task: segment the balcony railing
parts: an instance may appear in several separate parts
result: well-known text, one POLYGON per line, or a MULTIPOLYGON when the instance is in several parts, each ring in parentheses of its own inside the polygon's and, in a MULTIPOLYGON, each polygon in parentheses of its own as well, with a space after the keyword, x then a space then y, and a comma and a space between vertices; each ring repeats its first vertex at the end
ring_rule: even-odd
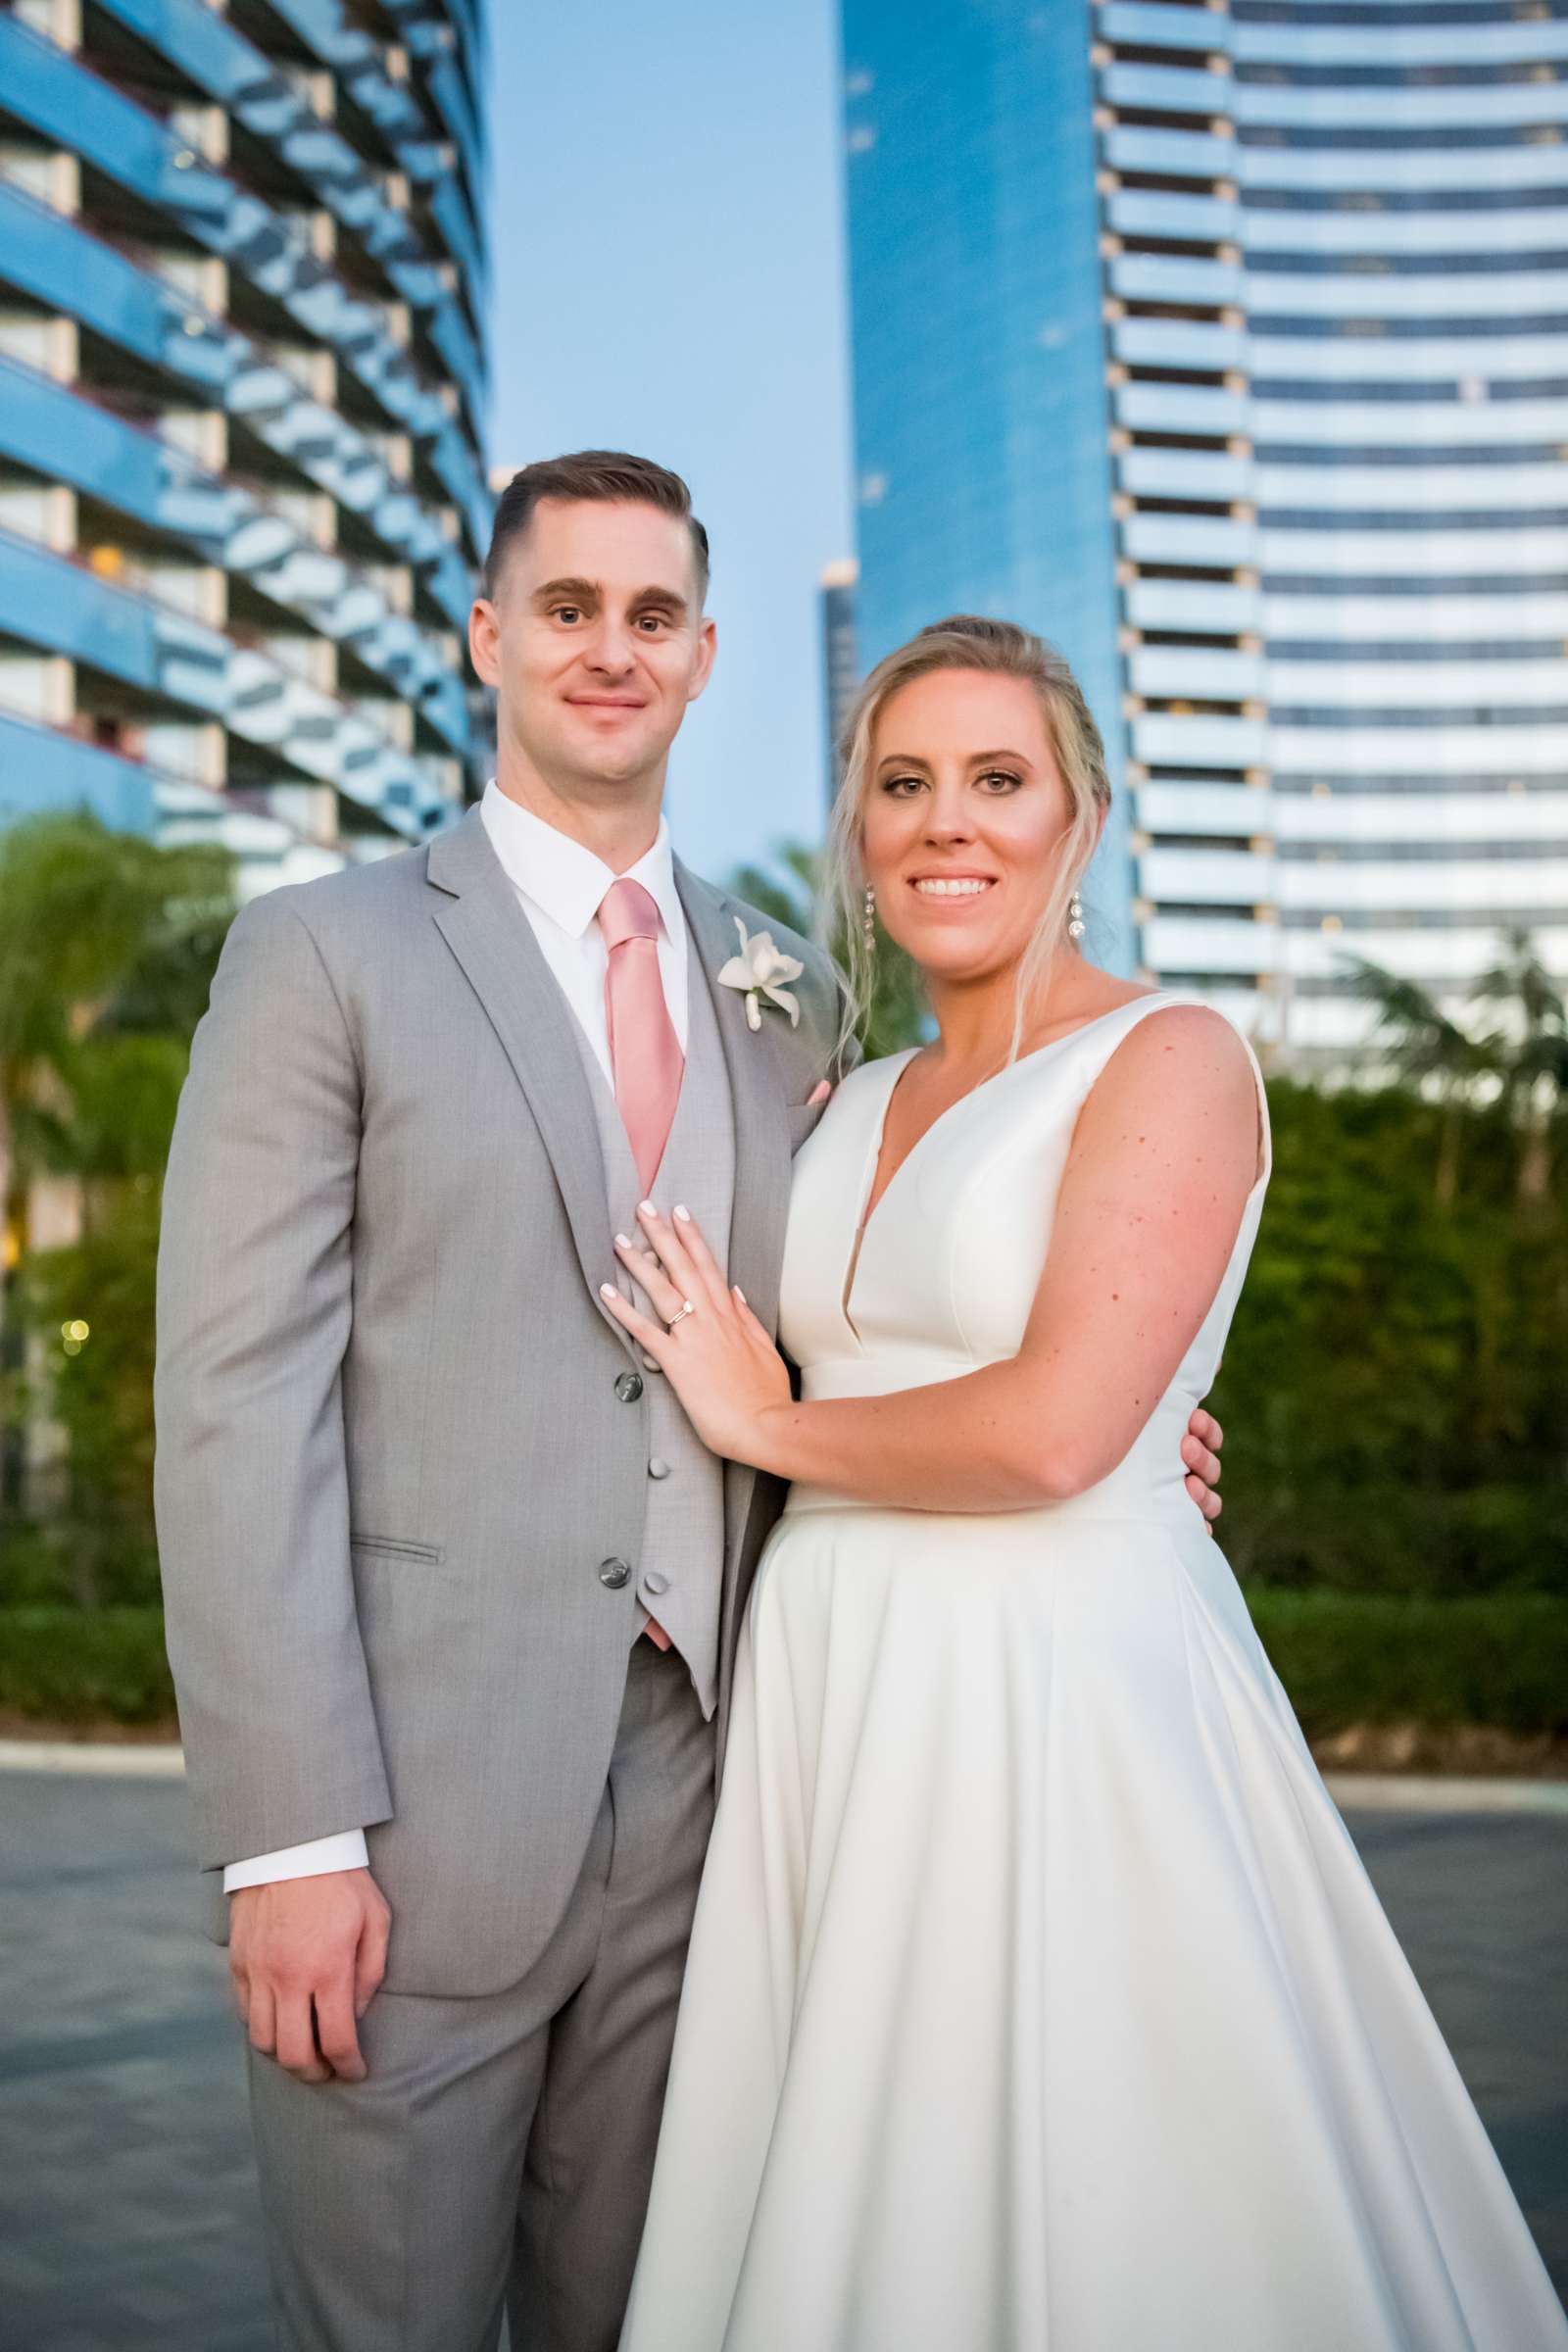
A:
POLYGON ((112 830, 149 835, 154 828, 157 810, 154 777, 144 764, 20 714, 0 710, 0 825, 34 814, 86 808, 112 830))
POLYGON ((204 160, 151 116, 53 43, 8 17, 0 17, 0 77, 12 113, 160 211, 285 310, 309 338, 331 349, 395 422, 427 445, 430 462, 463 515, 477 553, 488 537, 490 503, 473 452, 452 422, 435 389, 424 385, 409 356, 392 338, 376 306, 358 300, 320 264, 283 219, 204 160))
POLYGON ((385 741, 362 713, 290 674, 267 654, 152 598, 110 584, 83 563, 0 531, 0 632, 49 653, 63 654, 197 718, 217 720, 234 735, 276 756, 297 776, 322 782, 377 812, 392 828, 419 838, 450 814, 449 804, 418 762, 385 741))
POLYGON ((248 579, 264 594, 353 653, 427 717, 461 758, 468 747, 468 720, 462 683, 444 650, 388 606, 379 585, 336 555, 304 539, 290 518, 239 483, 207 472, 156 434, 123 419, 107 399, 65 387, 18 364, 0 359, 0 451, 45 475, 53 474, 226 572, 248 579))
POLYGON ((303 94, 280 76, 271 61, 201 0, 102 0, 108 12, 184 73, 299 178, 379 266, 400 298, 428 317, 428 332, 451 372, 463 387, 476 429, 485 405, 482 365, 471 335, 442 279, 436 259, 425 253, 407 215, 386 202, 376 174, 338 132, 317 116, 303 94))
POLYGON ((367 524, 396 562, 410 564, 459 631, 466 627, 473 573, 433 516, 392 473, 368 438, 311 396, 283 358, 179 296, 153 272, 136 265, 128 239, 112 243, 0 179, 0 283, 10 283, 170 375, 197 405, 220 407, 367 524))
MULTIPOLYGON (((430 190, 432 209, 452 250, 467 265, 481 304, 486 271, 484 248, 475 211, 471 212, 450 174, 446 140, 434 134, 414 90, 406 83, 394 82, 386 73, 377 42, 350 21, 341 0, 272 0, 276 11, 313 54, 337 74, 347 94, 387 142, 400 167, 415 183, 430 190)), ((389 12, 396 21, 425 13, 425 0, 407 8, 389 0, 389 12)))

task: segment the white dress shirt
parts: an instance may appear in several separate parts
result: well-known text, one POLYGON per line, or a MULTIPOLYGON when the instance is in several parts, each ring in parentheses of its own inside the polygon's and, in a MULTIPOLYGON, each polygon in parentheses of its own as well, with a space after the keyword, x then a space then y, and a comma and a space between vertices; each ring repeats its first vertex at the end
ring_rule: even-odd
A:
MULTIPOLYGON (((596 919, 600 904, 618 875, 592 852, 501 792, 493 779, 481 800, 480 819, 538 945, 610 1083, 613 1082, 604 992, 609 955, 596 919)), ((648 890, 660 911, 659 960, 667 1007, 683 1054, 688 1037, 688 943, 686 922, 676 888, 668 828, 662 816, 653 845, 625 873, 648 890)), ((368 1866, 365 1831, 358 1827, 224 1867, 225 1893, 247 1886, 368 1866)))
POLYGON ((607 1081, 612 1083, 605 996, 608 954, 596 917, 604 897, 618 877, 638 881, 654 899, 662 923, 657 949, 666 1004, 683 1054, 688 1037, 688 950, 685 917, 676 889, 668 828, 662 816, 652 847, 620 877, 592 852, 501 792, 492 779, 481 802, 481 817, 495 852, 549 965, 595 1053, 607 1081))

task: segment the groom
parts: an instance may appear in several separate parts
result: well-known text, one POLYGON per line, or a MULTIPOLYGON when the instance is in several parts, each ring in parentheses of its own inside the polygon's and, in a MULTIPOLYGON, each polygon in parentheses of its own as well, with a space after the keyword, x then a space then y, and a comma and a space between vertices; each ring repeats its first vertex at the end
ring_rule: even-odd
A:
MULTIPOLYGON (((281 2343, 308 2352, 480 2352, 510 2307, 514 2352, 611 2352, 640 2233, 691 1913, 709 1831, 741 1609, 779 1494, 748 1469, 713 1461, 598 1297, 642 1198, 689 1204, 762 1319, 774 1317, 792 1152, 815 1125, 834 1067, 842 1000, 826 958, 773 925, 801 965, 798 1026, 770 1005, 754 1031, 744 995, 717 976, 760 918, 673 859, 660 811, 670 743, 713 663, 706 537, 679 478, 644 460, 596 451, 524 468, 502 495, 469 646, 498 702, 498 772, 479 808, 426 848, 258 900, 234 923, 194 1051, 169 1169, 159 1285, 158 1507, 170 1638, 203 1866, 222 1877, 235 1996, 249 2032, 252 2103, 281 2343)), ((1187 1450, 1210 1478, 1206 1420, 1187 1450)))

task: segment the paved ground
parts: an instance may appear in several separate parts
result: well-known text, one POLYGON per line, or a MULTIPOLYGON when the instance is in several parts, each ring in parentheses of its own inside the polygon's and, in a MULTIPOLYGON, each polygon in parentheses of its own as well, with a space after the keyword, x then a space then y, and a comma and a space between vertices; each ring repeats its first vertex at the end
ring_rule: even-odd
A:
MULTIPOLYGON (((0 1773, 0 2352, 271 2352, 238 2056, 218 1957, 196 1935, 180 1785, 0 1773)), ((1459 2061, 1562 2292, 1568 2280, 1568 1818, 1376 1813, 1351 1819, 1367 1863, 1459 2061)))

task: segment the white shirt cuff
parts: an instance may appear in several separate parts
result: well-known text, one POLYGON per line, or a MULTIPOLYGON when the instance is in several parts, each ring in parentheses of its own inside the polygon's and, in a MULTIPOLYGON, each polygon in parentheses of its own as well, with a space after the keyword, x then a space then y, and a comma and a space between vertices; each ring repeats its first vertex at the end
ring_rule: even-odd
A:
POLYGON ((368 1867, 368 1855, 363 1828, 327 1836, 224 1867, 223 1887, 225 1894, 256 1886, 368 1867))

